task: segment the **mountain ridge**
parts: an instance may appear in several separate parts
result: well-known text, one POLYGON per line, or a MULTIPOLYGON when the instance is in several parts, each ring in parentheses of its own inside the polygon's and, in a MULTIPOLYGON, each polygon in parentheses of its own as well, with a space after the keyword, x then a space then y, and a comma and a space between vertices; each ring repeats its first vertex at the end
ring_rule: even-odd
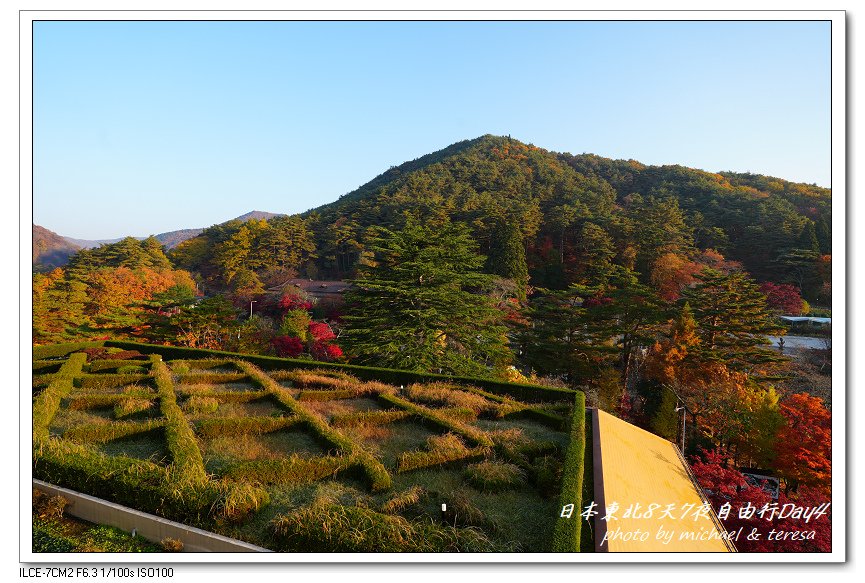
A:
MULTIPOLYGON (((65 265, 68 261, 69 257, 81 249, 88 249, 118 242, 125 238, 90 240, 63 236, 47 228, 34 223, 32 227, 33 247, 33 269, 37 271, 47 271, 65 265)), ((182 229, 161 233, 153 236, 169 250, 172 249, 184 241, 196 237, 206 229, 203 227, 182 229)), ((219 224, 225 224, 234 221, 244 222, 254 219, 263 219, 268 220, 277 216, 284 216, 284 213, 272 213, 264 211, 254 210, 219 224)), ((143 240, 148 237, 134 236, 135 239, 143 240)))

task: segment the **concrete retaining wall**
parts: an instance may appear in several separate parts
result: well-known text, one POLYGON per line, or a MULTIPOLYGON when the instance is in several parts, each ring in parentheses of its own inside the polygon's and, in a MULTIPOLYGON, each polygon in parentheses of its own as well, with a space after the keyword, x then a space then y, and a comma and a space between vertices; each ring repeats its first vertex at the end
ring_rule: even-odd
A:
POLYGON ((127 532, 136 531, 136 535, 158 544, 163 539, 168 537, 182 541, 184 545, 184 552, 273 552, 261 547, 142 512, 101 499, 33 479, 33 487, 53 496, 59 494, 71 502, 64 511, 75 517, 91 522, 116 527, 127 532))

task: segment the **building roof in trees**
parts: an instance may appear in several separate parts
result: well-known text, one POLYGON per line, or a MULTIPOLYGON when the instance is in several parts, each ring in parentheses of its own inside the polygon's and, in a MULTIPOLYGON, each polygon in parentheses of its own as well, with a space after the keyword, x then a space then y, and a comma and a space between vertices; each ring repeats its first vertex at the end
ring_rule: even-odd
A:
POLYGON ((342 294, 352 286, 349 282, 337 280, 336 281, 303 279, 297 278, 288 280, 287 285, 298 288, 304 292, 315 297, 332 297, 336 294, 342 294))
POLYGON ((607 552, 728 552, 732 550, 721 538, 724 531, 710 509, 711 516, 697 515, 704 503, 700 489, 689 473, 684 460, 675 445, 660 437, 598 409, 593 412, 593 435, 595 483, 595 499, 601 507, 596 518, 596 549, 607 552), (611 519, 603 521, 604 507, 610 509, 614 503, 618 506, 611 519), (661 530, 674 533, 667 544, 656 536, 661 530), (665 517, 663 512, 669 504, 673 505, 672 518, 665 517), (638 531, 649 535, 643 541, 637 536, 625 536, 638 531), (651 504, 661 504, 649 516, 645 515, 651 504), (605 531, 609 540, 603 546, 598 547, 605 531), (712 540, 699 540, 701 532, 712 540), (632 516, 626 516, 628 506, 632 506, 632 516), (633 516, 638 504, 639 515, 633 516), (688 539, 692 532, 697 540, 688 539))
POLYGON ((786 316, 781 316, 781 319, 787 322, 795 323, 808 322, 812 324, 831 325, 831 318, 823 317, 808 317, 786 316))

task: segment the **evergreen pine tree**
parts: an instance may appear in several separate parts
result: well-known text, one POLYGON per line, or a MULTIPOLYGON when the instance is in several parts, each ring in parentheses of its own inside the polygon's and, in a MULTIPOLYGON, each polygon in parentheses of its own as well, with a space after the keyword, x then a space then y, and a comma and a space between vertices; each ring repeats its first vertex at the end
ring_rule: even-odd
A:
POLYGON ((660 402, 657 409, 651 419, 650 424, 651 430, 656 434, 674 443, 678 435, 679 425, 679 413, 675 411, 677 404, 677 398, 671 390, 661 387, 662 393, 660 402))
POLYGON ((513 221, 502 221, 498 229, 494 231, 489 255, 487 259, 486 271, 514 281, 518 287, 518 292, 523 299, 525 295, 525 289, 529 281, 528 268, 520 225, 513 221))
POLYGON ((816 253, 820 253, 820 246, 816 232, 815 224, 812 220, 807 220, 800 234, 796 247, 803 250, 812 251, 816 253))
POLYGON ((831 254, 831 228, 825 217, 821 216, 815 225, 815 232, 819 245, 819 252, 822 254, 831 254))
POLYGON ((369 248, 374 254, 373 260, 359 268, 359 278, 353 281, 354 286, 346 295, 347 327, 342 337, 357 363, 410 370, 486 376, 493 367, 507 362, 510 356, 506 343, 506 330, 502 323, 503 313, 494 306, 492 298, 486 295, 494 276, 479 272, 486 259, 477 253, 477 245, 464 225, 448 223, 435 229, 421 226, 410 220, 402 231, 394 232, 381 228, 373 229, 369 248))
POLYGON ((701 282, 692 288, 683 291, 683 297, 693 310, 701 342, 697 348, 702 358, 719 361, 736 370, 747 369, 755 365, 784 360, 768 347, 767 335, 784 333, 784 329, 776 323, 767 306, 765 297, 760 291, 756 283, 741 272, 726 274, 707 268, 701 274, 701 282))

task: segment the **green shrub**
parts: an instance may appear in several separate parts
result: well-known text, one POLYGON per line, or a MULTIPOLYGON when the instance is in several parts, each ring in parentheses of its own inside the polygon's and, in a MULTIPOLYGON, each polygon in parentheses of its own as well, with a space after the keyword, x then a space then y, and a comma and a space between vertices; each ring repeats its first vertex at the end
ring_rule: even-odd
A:
POLYGON ((209 514, 211 508, 220 494, 211 483, 199 484, 194 488, 187 484, 172 481, 169 469, 149 461, 120 456, 107 456, 89 447, 66 440, 51 438, 38 443, 34 449, 33 477, 54 484, 96 496, 143 511, 202 528, 209 528, 212 523, 209 514))
POLYGON ((146 369, 139 365, 126 365, 118 368, 117 371, 118 374, 146 374, 146 369))
POLYGON ((354 461, 348 456, 334 456, 304 457, 294 454, 287 458, 272 460, 255 460, 231 465, 225 472, 225 478, 230 480, 256 482, 264 485, 273 484, 284 484, 297 485, 309 483, 328 477, 332 477, 354 465, 354 461))
POLYGON ((176 375, 185 375, 190 372, 190 368, 189 364, 184 361, 176 361, 171 364, 171 372, 176 375))
MULTIPOLYGON (((577 393, 575 397, 573 413, 570 430, 570 442, 566 452, 562 478, 562 485, 560 497, 560 507, 569 504, 573 504, 575 509, 582 508, 582 497, 584 474, 584 461, 586 441, 585 404, 585 394, 577 393)), ((571 518, 557 518, 553 536, 553 552, 579 552, 581 536, 581 518, 577 510, 571 518)))
POLYGON ((48 438, 49 434, 48 428, 53 418, 60 406, 61 401, 72 390, 74 377, 81 373, 81 369, 86 360, 86 355, 78 353, 73 355, 65 362, 46 388, 37 396, 33 403, 33 432, 34 442, 39 442, 48 438))
POLYGON ((71 539, 57 533, 34 521, 32 535, 32 552, 37 553, 66 553, 75 552, 76 548, 76 543, 71 539))
POLYGON ((77 381, 77 387, 84 389, 104 389, 137 383, 144 383, 148 381, 150 377, 146 374, 92 374, 81 376, 77 381))
POLYGON ((427 496, 427 491, 418 485, 414 485, 406 490, 396 493, 387 500, 382 506, 382 512, 389 514, 393 514, 401 512, 410 506, 417 504, 427 496))
POLYGON ((185 401, 182 408, 184 412, 195 414, 208 413, 212 413, 216 412, 219 406, 219 402, 216 398, 197 395, 193 395, 185 401))
POLYGON ((218 437, 250 434, 259 435, 289 428, 300 423, 300 419, 295 416, 289 417, 224 417, 202 420, 197 424, 197 433, 203 437, 211 439, 218 437))
POLYGON ((482 447, 489 447, 493 445, 491 439, 482 431, 441 414, 436 411, 420 405, 415 404, 391 394, 380 394, 379 398, 387 403, 408 411, 446 430, 457 434, 482 447))
POLYGON ((213 513, 219 517, 235 523, 241 522, 252 513, 258 512, 262 508, 269 503, 269 496, 266 490, 257 485, 243 482, 244 483, 218 483, 221 494, 213 505, 213 513))
POLYGON ((350 399, 357 396, 354 391, 346 390, 303 390, 296 397, 298 401, 326 401, 346 399, 350 399))
POLYGON ((48 374, 57 372, 63 364, 63 361, 49 360, 40 360, 32 362, 32 373, 48 374))
POLYGON ((151 365, 160 401, 160 406, 162 413, 166 419, 166 442, 172 457, 171 468, 174 480, 193 485, 202 483, 208 480, 202 457, 193 431, 177 403, 170 374, 167 367, 162 361, 160 355, 152 355, 151 360, 151 365))
POLYGON ((184 366, 189 369, 193 369, 197 371, 202 370, 206 370, 219 367, 230 368, 236 368, 233 362, 227 359, 209 359, 206 358, 183 361, 176 361, 171 364, 171 369, 177 373, 175 365, 184 366))
POLYGON ((292 397, 289 392, 255 366, 247 362, 238 362, 238 366, 251 378, 254 383, 268 391, 279 403, 309 427, 312 432, 320 439, 331 444, 340 452, 353 458, 363 470, 370 484, 373 491, 385 490, 391 486, 391 478, 385 467, 372 454, 328 424, 321 416, 307 409, 299 402, 292 397))
POLYGON ((384 425, 410 417, 413 414, 404 410, 389 410, 387 411, 366 411, 356 412, 334 415, 331 420, 331 425, 335 427, 366 426, 375 426, 384 425))
POLYGON ((115 404, 114 409, 114 414, 115 418, 120 419, 150 410, 153 405, 152 401, 148 399, 143 399, 131 397, 124 397, 115 404))
POLYGON ((522 469, 513 464, 495 461, 486 460, 466 467, 465 476, 469 484, 480 490, 493 492, 520 488, 526 485, 526 476, 522 469))
MULTIPOLYGON (((321 371, 344 373, 364 380, 381 382, 396 386, 439 381, 479 387, 491 393, 509 396, 525 402, 543 402, 568 400, 573 399, 574 391, 567 389, 526 384, 506 383, 485 379, 452 376, 334 363, 318 363, 314 365, 321 371)), ((187 359, 223 357, 227 359, 243 360, 254 364, 265 370, 288 371, 294 369, 308 369, 311 363, 307 360, 271 357, 192 348, 153 345, 124 341, 106 341, 104 345, 135 349, 145 353, 161 354, 165 359, 187 359)))
POLYGON ((489 452, 489 448, 484 447, 468 448, 456 434, 449 433, 441 436, 431 436, 427 441, 428 450, 411 451, 400 454, 397 458, 397 469, 399 473, 442 465, 457 461, 463 461, 476 458, 481 458, 489 452))
POLYGON ((129 533, 114 527, 103 525, 97 525, 87 529, 80 537, 78 552, 125 553, 148 552, 164 552, 162 548, 140 537, 134 537, 129 533))
POLYGON ((67 405, 67 409, 77 411, 110 407, 114 407, 120 402, 134 397, 127 394, 116 393, 114 394, 104 394, 86 395, 75 397, 69 400, 67 405))
POLYGON ((180 376, 178 381, 182 384, 219 384, 239 382, 249 381, 248 375, 237 373, 191 373, 180 376))
POLYGON ((166 423, 162 420, 149 420, 144 422, 126 421, 118 421, 105 423, 76 425, 64 433, 63 438, 79 443, 103 443, 144 433, 162 428, 166 423))
POLYGON ((33 360, 39 360, 66 356, 72 353, 88 348, 96 348, 104 345, 104 341, 94 341, 92 342, 87 342, 67 343, 36 346, 33 347, 33 360))
POLYGON ((366 508, 346 506, 325 502, 315 504, 287 515, 278 516, 271 525, 279 550, 309 552, 492 552, 501 550, 480 531, 469 528, 458 528, 436 525, 427 521, 409 521, 402 517, 383 514, 366 508))

